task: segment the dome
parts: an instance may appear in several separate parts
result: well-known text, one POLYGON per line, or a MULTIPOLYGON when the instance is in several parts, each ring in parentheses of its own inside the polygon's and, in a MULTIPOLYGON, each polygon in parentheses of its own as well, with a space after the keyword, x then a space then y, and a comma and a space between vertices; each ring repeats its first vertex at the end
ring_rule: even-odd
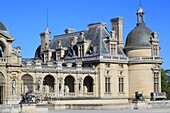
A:
POLYGON ((1 22, 0 23, 0 30, 8 34, 9 34, 7 27, 1 22))
POLYGON ((126 42, 125 48, 136 47, 151 47, 150 41, 149 43, 151 37, 154 37, 150 34, 152 34, 152 31, 147 27, 146 27, 144 23, 138 23, 136 27, 131 31, 130 32, 127 37, 126 42))

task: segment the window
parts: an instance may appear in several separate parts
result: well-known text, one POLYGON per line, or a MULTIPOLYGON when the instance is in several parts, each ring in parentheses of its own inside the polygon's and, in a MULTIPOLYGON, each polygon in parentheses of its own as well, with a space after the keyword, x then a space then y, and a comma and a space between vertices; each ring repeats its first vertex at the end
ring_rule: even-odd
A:
POLYGON ((155 48, 155 54, 157 57, 158 53, 158 45, 156 45, 155 48))
POLYGON ((60 60, 61 55, 61 51, 58 51, 57 54, 57 59, 55 60, 60 60))
POLYGON ((111 46, 110 54, 113 55, 113 50, 114 48, 112 43, 111 46))
POLYGON ((159 46, 157 45, 153 45, 153 55, 156 56, 158 55, 158 52, 159 48, 158 50, 159 46))
POLYGON ((110 91, 110 77, 105 77, 105 91, 106 93, 110 93, 111 89, 110 91))
POLYGON ((159 72, 155 72, 154 75, 154 92, 159 92, 159 72))
POLYGON ((110 53, 112 55, 116 55, 116 44, 111 44, 110 53))
POLYGON ((122 78, 119 78, 119 93, 123 93, 124 91, 124 78, 120 77, 122 78))
POLYGON ((113 55, 116 55, 116 44, 113 44, 113 55))
POLYGON ((81 58, 84 54, 84 46, 82 44, 79 49, 80 56, 81 58))

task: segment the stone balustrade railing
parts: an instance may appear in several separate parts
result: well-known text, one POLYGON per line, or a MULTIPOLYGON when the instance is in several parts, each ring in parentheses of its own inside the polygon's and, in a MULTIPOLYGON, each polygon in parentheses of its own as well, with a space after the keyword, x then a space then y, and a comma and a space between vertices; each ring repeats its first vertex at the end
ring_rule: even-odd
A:
POLYGON ((55 71, 70 72, 90 72, 95 73, 96 72, 96 68, 90 67, 61 67, 63 66, 60 67, 56 65, 49 66, 47 65, 38 65, 40 66, 32 65, 23 65, 22 70, 25 71, 43 71, 43 72, 47 71, 47 72, 51 71, 55 71))
POLYGON ((129 61, 140 61, 138 62, 143 61, 162 61, 162 58, 158 56, 153 56, 149 57, 145 56, 147 57, 129 57, 129 61))

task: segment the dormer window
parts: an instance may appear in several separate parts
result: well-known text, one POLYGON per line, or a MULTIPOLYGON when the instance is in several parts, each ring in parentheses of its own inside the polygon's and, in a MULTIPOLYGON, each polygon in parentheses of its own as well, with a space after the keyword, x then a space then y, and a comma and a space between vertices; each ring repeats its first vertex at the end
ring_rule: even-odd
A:
POLYGON ((78 56, 83 57, 84 55, 84 45, 80 45, 79 47, 79 51, 80 55, 78 56))
POLYGON ((112 55, 116 55, 116 44, 111 44, 110 49, 110 54, 112 55))

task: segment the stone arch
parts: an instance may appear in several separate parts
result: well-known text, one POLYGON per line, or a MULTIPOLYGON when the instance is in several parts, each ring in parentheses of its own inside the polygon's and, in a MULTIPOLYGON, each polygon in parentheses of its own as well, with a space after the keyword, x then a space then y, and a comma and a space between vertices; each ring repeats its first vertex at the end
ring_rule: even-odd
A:
POLYGON ((44 88, 44 92, 49 93, 50 92, 54 92, 54 88, 55 78, 51 75, 47 75, 44 77, 43 84, 44 88))
POLYGON ((0 57, 4 57, 6 53, 6 46, 4 42, 0 40, 0 57))
POLYGON ((75 92, 74 84, 75 80, 73 76, 69 75, 65 78, 65 91, 66 93, 71 92, 75 92))
POLYGON ((5 85, 5 79, 4 75, 0 72, 0 85, 1 87, 4 83, 5 85))
POLYGON ((21 77, 22 83, 22 87, 21 85, 22 89, 21 87, 22 91, 20 92, 24 93, 29 92, 33 92, 33 77, 31 75, 27 74, 26 74, 21 77))
POLYGON ((86 76, 84 79, 84 83, 83 81, 84 85, 84 92, 93 92, 93 81, 94 81, 92 77, 90 76, 86 76))
POLYGON ((5 94, 4 96, 5 90, 5 84, 4 86, 5 82, 5 77, 4 76, 0 71, 0 104, 3 104, 4 98, 5 94))

